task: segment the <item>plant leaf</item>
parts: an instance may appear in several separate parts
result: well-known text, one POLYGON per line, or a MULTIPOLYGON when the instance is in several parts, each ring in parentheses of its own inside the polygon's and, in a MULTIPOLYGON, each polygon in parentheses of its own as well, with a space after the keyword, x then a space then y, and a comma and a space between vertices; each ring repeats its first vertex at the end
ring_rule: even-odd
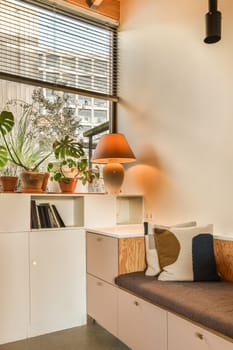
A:
POLYGON ((0 114, 0 130, 3 135, 4 135, 11 131, 14 125, 14 117, 12 113, 7 111, 2 111, 0 114))
POLYGON ((4 146, 0 146, 0 168, 2 168, 7 164, 8 160, 8 154, 7 150, 4 146))
POLYGON ((67 135, 60 140, 56 140, 53 144, 53 149, 56 159, 64 159, 67 157, 79 158, 83 156, 84 156, 84 154, 83 145, 67 135))

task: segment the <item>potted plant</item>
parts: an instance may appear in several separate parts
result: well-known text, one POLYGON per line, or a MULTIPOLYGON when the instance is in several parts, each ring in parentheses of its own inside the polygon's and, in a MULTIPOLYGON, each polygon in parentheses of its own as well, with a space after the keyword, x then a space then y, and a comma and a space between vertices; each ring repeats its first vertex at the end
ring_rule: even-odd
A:
POLYGON ((24 113, 24 117, 17 120, 15 120, 13 113, 8 111, 2 111, 0 114, 0 134, 2 142, 0 146, 0 167, 4 167, 9 162, 23 169, 23 170, 20 174, 23 192, 41 192, 45 173, 41 173, 39 170, 43 163, 49 159, 53 154, 56 159, 63 159, 66 157, 81 158, 84 154, 83 145, 67 135, 59 139, 54 141, 50 149, 41 146, 33 135, 30 129, 30 111, 29 109, 24 113))
POLYGON ((62 192, 74 192, 79 179, 84 186, 87 183, 92 183, 95 179, 99 179, 99 169, 97 165, 94 169, 88 169, 88 163, 87 158, 84 156, 79 159, 71 158, 64 158, 57 162, 49 162, 47 169, 53 175, 50 177, 51 181, 58 181, 62 192))
POLYGON ((16 166, 13 164, 9 164, 2 169, 0 171, 1 176, 0 177, 1 190, 4 192, 14 192, 17 184, 18 179, 17 172, 17 166, 16 166))

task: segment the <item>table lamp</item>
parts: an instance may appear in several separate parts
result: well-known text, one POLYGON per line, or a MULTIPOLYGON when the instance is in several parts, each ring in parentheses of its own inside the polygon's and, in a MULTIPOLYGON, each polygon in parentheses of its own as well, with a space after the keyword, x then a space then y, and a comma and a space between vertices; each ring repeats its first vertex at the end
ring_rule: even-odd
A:
POLYGON ((125 163, 132 162, 136 160, 135 156, 128 143, 124 135, 120 133, 109 133, 111 134, 106 134, 101 137, 99 143, 98 143, 93 156, 91 162, 98 163, 104 163, 105 165, 103 169, 103 178, 105 187, 108 193, 113 194, 119 194, 124 178, 124 167, 119 163, 125 163))

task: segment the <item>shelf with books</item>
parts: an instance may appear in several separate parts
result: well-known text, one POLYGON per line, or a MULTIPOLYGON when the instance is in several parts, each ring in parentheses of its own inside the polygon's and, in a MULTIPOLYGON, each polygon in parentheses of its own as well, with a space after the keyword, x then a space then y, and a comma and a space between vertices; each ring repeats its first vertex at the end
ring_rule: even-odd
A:
POLYGON ((76 227, 84 227, 83 213, 84 201, 84 196, 80 196, 46 195, 47 196, 41 195, 31 195, 31 229, 46 228, 53 228, 76 227))
POLYGON ((143 222, 144 204, 142 195, 125 195, 115 196, 92 194, 72 194, 67 195, 61 194, 32 194, 31 197, 32 228, 45 228, 82 227, 106 227, 125 224, 140 224, 143 222), (38 225, 33 223, 38 221, 42 222, 38 225))

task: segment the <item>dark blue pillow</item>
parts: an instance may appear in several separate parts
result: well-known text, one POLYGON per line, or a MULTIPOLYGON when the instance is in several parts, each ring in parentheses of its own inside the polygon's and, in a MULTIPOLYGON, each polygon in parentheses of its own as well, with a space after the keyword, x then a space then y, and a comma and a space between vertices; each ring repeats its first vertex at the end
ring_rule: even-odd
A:
POLYGON ((216 267, 216 263, 214 254, 213 241, 213 234, 201 234, 194 237, 192 241, 192 259, 193 267, 194 281, 220 281, 220 278, 217 273, 216 267))

